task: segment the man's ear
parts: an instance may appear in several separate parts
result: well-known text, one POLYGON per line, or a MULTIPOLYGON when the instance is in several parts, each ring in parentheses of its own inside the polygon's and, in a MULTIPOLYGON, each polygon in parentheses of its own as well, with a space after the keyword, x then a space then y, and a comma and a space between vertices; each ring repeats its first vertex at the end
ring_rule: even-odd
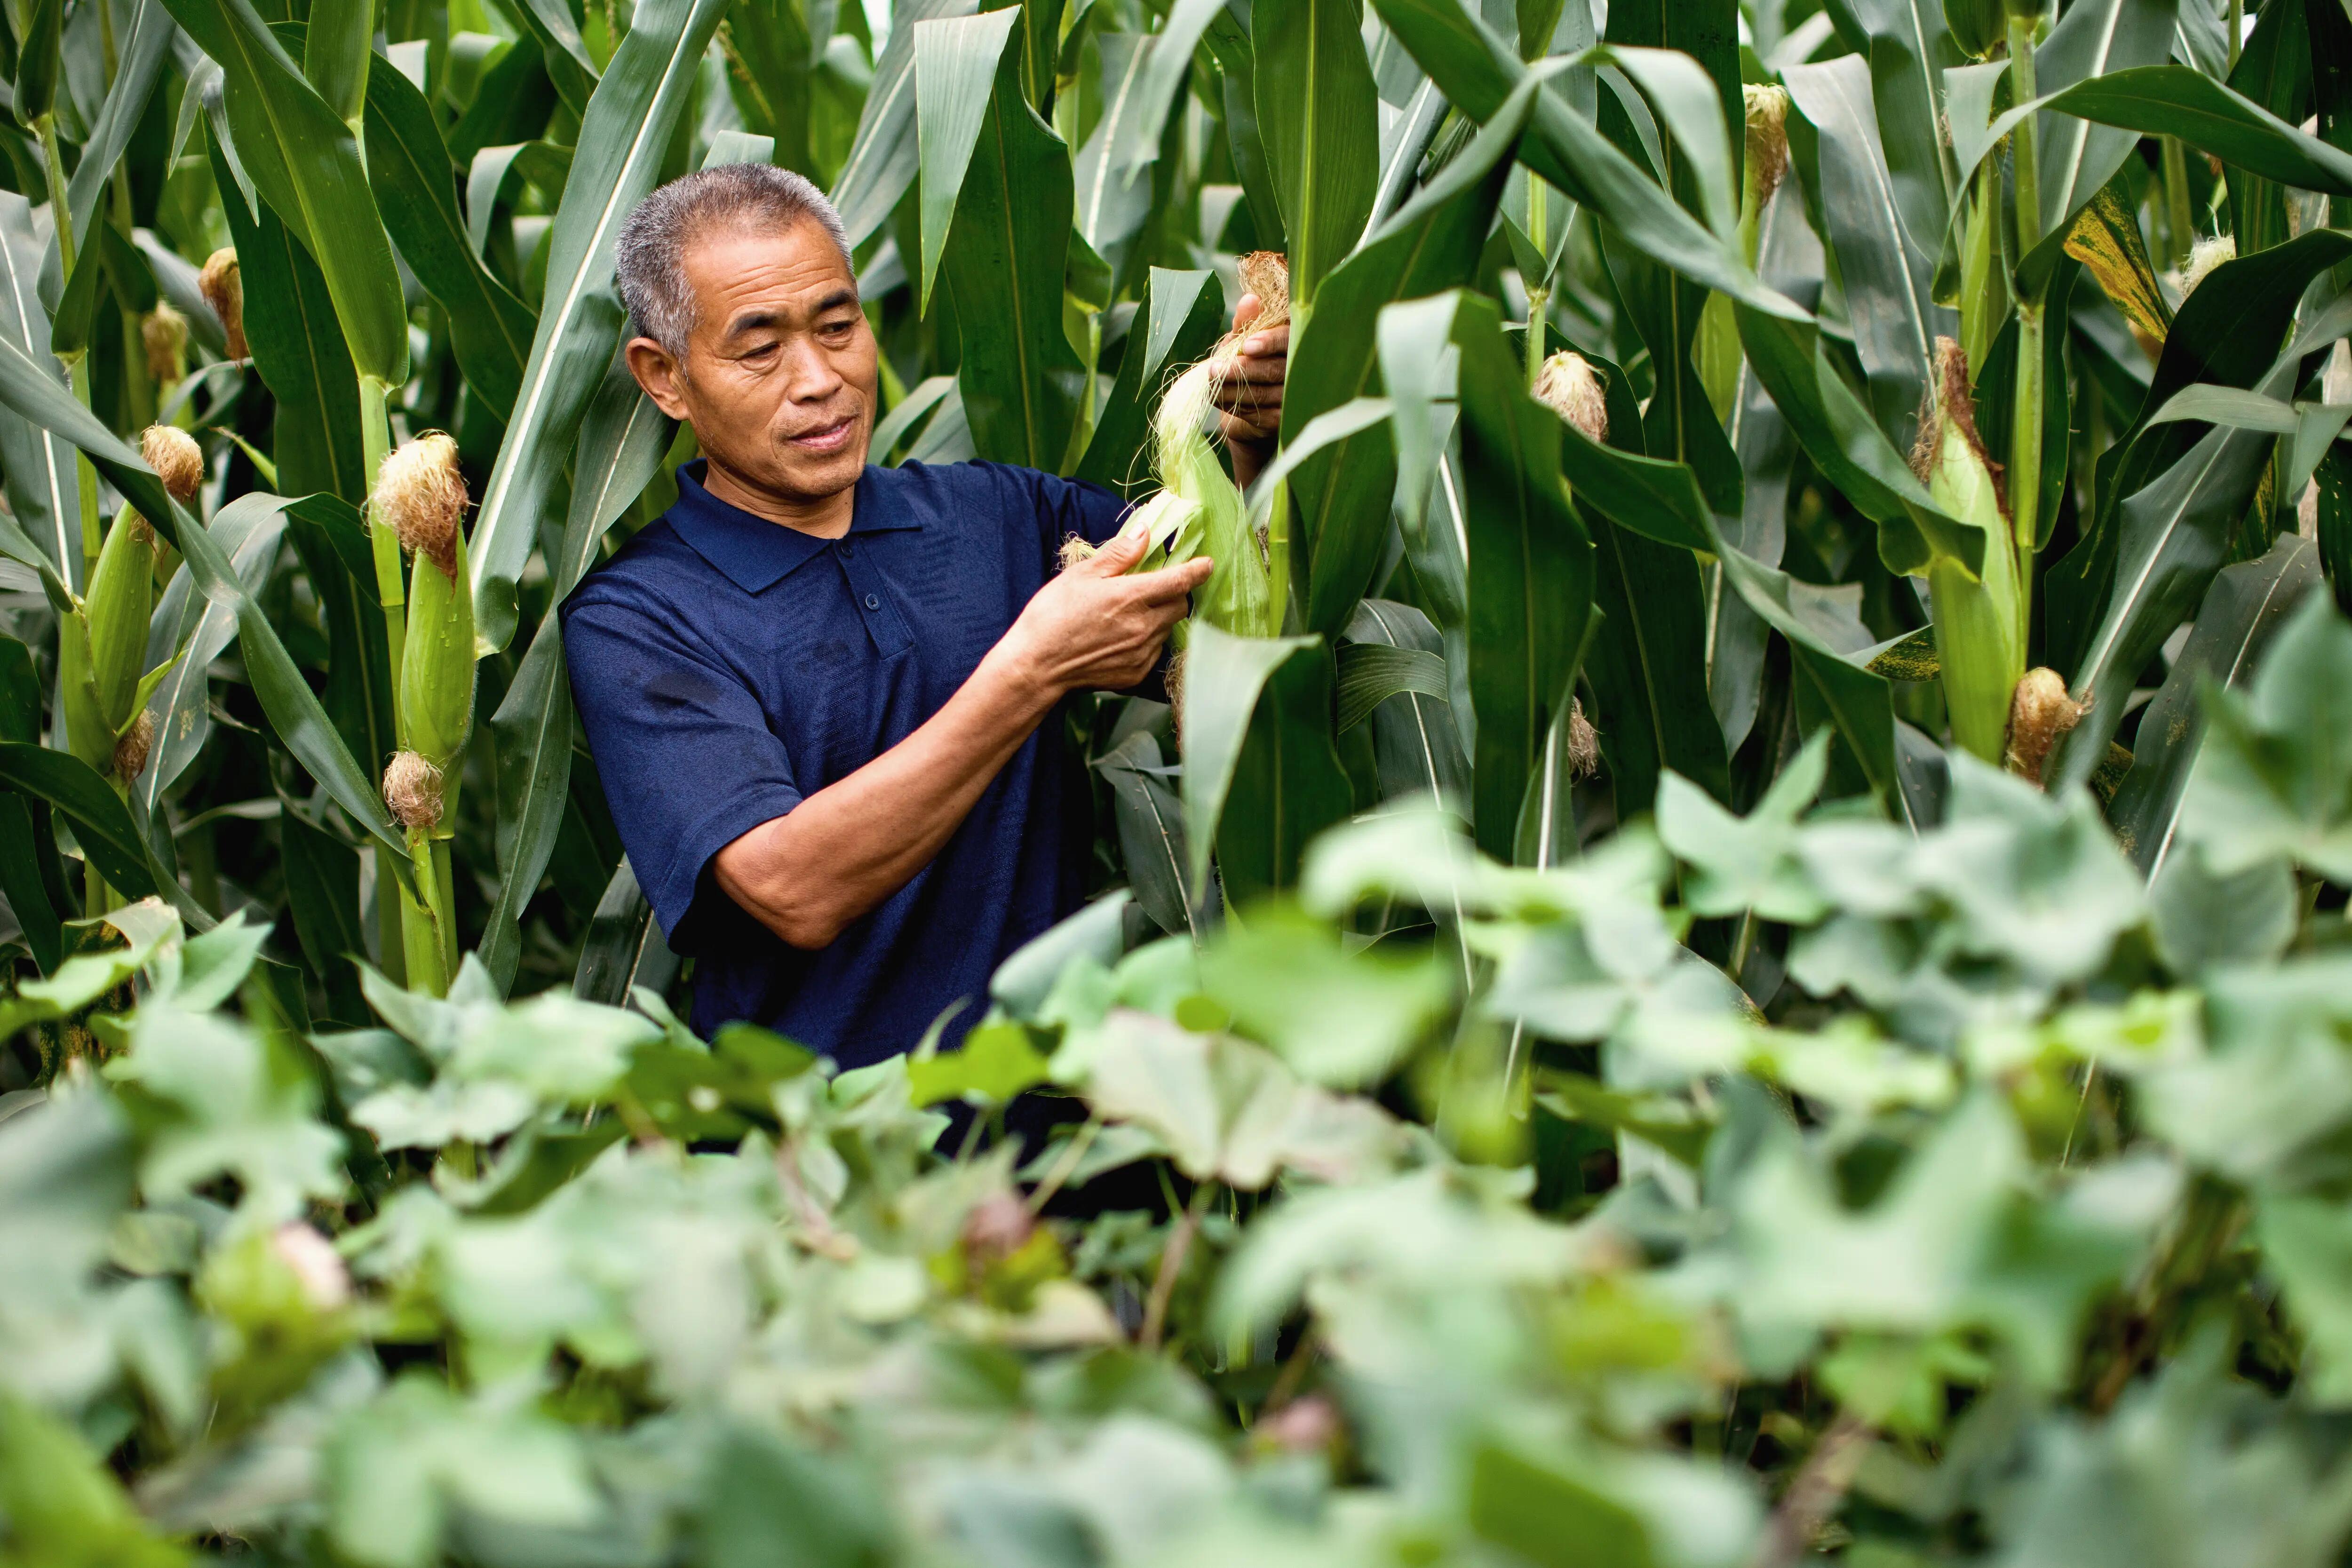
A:
POLYGON ((688 416, 682 392, 682 369, 661 344, 652 338, 639 336, 629 341, 625 351, 630 370, 644 392, 668 418, 684 421, 688 416))

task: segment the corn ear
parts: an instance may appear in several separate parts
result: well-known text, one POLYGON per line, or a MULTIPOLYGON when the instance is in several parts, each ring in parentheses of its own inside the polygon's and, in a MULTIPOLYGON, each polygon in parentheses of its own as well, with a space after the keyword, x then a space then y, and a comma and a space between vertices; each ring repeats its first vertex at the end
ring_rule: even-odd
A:
POLYGON ((110 745, 136 711, 134 698, 142 671, 153 598, 153 558, 151 531, 136 513, 126 508, 119 513, 106 538, 85 601, 89 629, 91 675, 110 745))
POLYGON ((116 735, 102 710, 91 668, 91 642, 86 610, 77 610, 59 617, 59 684, 68 749, 79 760, 102 773, 111 765, 116 735))
POLYGON ((475 626, 465 541, 460 530, 450 546, 448 570, 428 554, 415 559, 408 586, 407 635, 398 687, 396 728, 399 745, 445 770, 467 742, 472 725, 475 672, 475 626))
POLYGON ((1949 516, 1981 530, 1985 541, 1980 575, 1973 575, 1952 557, 1938 557, 1928 571, 1942 681, 1954 742, 1986 762, 2000 763, 2006 745, 2011 695, 2024 669, 2022 613, 2011 528, 1990 466, 1976 430, 1965 354, 1952 339, 1938 339, 1938 375, 1913 460, 1934 500, 1949 516))

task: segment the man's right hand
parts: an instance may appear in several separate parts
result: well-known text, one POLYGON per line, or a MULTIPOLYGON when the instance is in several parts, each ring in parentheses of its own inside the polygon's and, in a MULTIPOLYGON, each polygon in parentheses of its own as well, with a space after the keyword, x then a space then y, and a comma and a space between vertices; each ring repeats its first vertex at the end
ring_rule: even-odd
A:
POLYGON ((1138 684, 1150 673, 1172 625, 1188 613, 1190 594, 1210 576, 1214 563, 1204 556, 1147 574, 1126 574, 1150 546, 1141 534, 1116 538, 1091 557, 1066 568, 1033 597, 997 647, 1049 701, 1078 689, 1123 689, 1138 684))

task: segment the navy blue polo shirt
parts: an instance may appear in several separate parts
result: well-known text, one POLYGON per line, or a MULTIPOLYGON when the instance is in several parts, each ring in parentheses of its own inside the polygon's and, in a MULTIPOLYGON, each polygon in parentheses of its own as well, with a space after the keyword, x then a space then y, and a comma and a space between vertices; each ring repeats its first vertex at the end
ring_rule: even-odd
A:
POLYGON ((561 612, 572 691, 606 795, 634 869, 672 947, 697 959, 692 1024, 704 1036, 730 1020, 753 1020, 854 1068, 912 1047, 942 1010, 964 1003, 945 1037, 953 1045, 984 1009, 988 977, 1002 959, 1076 905, 1085 864, 1064 833, 1062 723, 1051 716, 998 773, 936 858, 902 889, 819 951, 795 950, 776 938, 716 886, 710 862, 721 847, 882 754, 931 717, 962 684, 1052 573, 1060 543, 1072 533, 1099 543, 1117 531, 1124 504, 1108 491, 1032 470, 983 463, 864 469, 846 536, 827 542, 751 515, 710 496, 698 460, 679 469, 677 503, 586 578, 561 612))

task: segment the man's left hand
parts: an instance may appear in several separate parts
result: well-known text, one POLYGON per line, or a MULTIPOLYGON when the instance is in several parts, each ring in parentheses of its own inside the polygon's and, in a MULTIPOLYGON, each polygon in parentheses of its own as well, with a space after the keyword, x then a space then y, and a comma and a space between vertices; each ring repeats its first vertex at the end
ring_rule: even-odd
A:
POLYGON ((1245 294, 1234 315, 1235 331, 1247 333, 1229 359, 1214 401, 1221 411, 1220 432, 1232 454, 1236 481, 1246 489, 1271 457, 1278 436, 1290 330, 1287 322, 1259 331, 1248 331, 1262 309, 1255 294, 1245 294))

